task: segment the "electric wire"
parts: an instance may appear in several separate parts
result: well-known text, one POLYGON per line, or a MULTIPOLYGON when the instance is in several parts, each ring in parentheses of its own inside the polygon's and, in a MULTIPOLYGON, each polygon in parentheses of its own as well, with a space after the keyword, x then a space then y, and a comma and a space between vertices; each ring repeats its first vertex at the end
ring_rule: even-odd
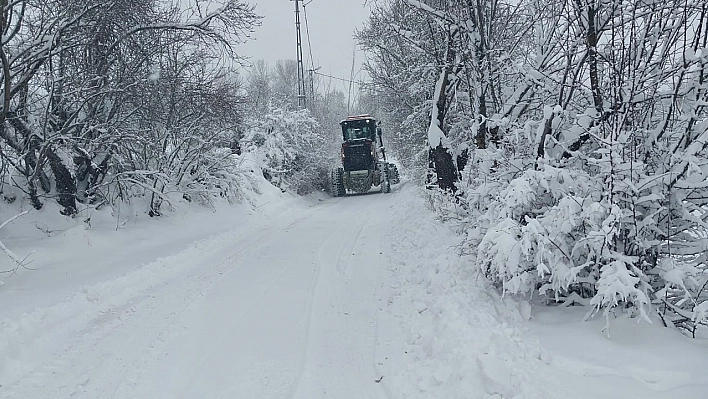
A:
POLYGON ((375 86, 375 83, 368 83, 361 81, 355 81, 355 80, 338 77, 327 74, 321 73, 316 70, 320 68, 315 68, 310 35, 309 28, 306 6, 316 0, 310 0, 303 4, 303 13, 306 31, 307 43, 308 43, 309 61, 310 66, 309 70, 314 74, 336 80, 352 84, 356 84, 362 86, 375 86))
POLYGON ((375 84, 370 82, 366 82, 353 80, 334 76, 314 71, 314 74, 318 75, 343 82, 356 84, 364 86, 374 86, 375 84))
POLYGON ((313 56, 312 52, 312 48, 309 31, 309 27, 306 9, 306 5, 310 3, 315 0, 311 0, 307 3, 303 5, 303 12, 305 23, 307 40, 308 44, 308 48, 310 59, 310 66, 313 71, 315 69, 314 64, 313 56))

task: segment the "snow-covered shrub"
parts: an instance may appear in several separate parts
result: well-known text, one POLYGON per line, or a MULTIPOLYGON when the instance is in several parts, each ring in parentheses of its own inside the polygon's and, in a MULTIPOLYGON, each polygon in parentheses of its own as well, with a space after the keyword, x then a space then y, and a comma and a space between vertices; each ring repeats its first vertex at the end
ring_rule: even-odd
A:
POLYGON ((500 285, 504 291, 515 294, 531 294, 537 291, 553 300, 571 303, 591 304, 608 309, 622 303, 634 303, 642 309, 648 304, 644 274, 633 269, 633 259, 613 249, 613 241, 618 236, 622 211, 600 196, 601 185, 587 173, 544 165, 542 170, 528 170, 508 183, 507 187, 490 203, 486 211, 478 218, 485 221, 486 228, 477 231, 478 236, 470 235, 472 242, 477 248, 477 265, 485 275, 500 285))
POLYGON ((447 163, 430 159, 429 170, 446 172, 448 196, 429 189, 432 205, 448 219, 454 219, 468 239, 461 250, 477 255, 476 266, 506 292, 544 295, 552 302, 590 305, 596 313, 608 314, 622 311, 647 317, 657 313, 665 323, 691 331, 707 325, 708 271, 708 92, 705 81, 708 73, 708 51, 704 48, 708 32, 703 1, 689 0, 678 14, 674 3, 616 2, 554 2, 541 4, 537 2, 505 2, 471 5, 457 0, 445 3, 423 0, 380 5, 359 38, 374 56, 366 68, 376 83, 373 87, 398 125, 416 130, 405 137, 416 137, 425 132, 424 121, 442 130, 449 145, 445 149, 453 158, 459 145, 470 148, 469 161, 456 177, 447 163), (428 77, 440 75, 437 86, 428 77))
POLYGON ((660 261, 657 267, 659 286, 655 296, 659 314, 665 324, 670 322, 690 332, 694 337, 699 326, 708 326, 708 269, 702 260, 703 256, 686 258, 680 257, 664 258, 660 261))
MULTIPOLYGON (((708 293, 705 257, 701 248, 708 234, 702 221, 706 216, 706 208, 690 198, 693 186, 705 180, 701 169, 681 160, 692 159, 696 146, 689 146, 673 160, 677 165, 693 171, 692 176, 677 180, 682 168, 676 174, 658 173, 656 163, 646 162, 645 153, 629 150, 640 143, 641 132, 618 134, 615 140, 605 140, 585 155, 567 160, 563 157, 535 159, 529 152, 512 154, 513 149, 529 145, 525 135, 527 125, 510 132, 497 148, 476 151, 462 174, 461 193, 446 205, 440 199, 436 203, 442 215, 461 207, 465 210, 461 231, 468 237, 462 251, 476 254, 476 267, 505 292, 515 294, 542 295, 552 303, 581 304, 607 316, 615 309, 623 309, 648 319, 652 313, 659 312, 665 322, 694 331, 701 324, 706 325, 705 303, 708 293), (633 159, 629 154, 642 154, 633 159)), ((575 124, 566 122, 557 127, 573 129, 575 124)), ((662 145, 655 143, 651 151, 663 152, 662 145)), ((578 114, 576 122, 585 116, 578 114)))
POLYGON ((190 170, 179 177, 177 181, 177 189, 191 200, 196 200, 203 204, 211 204, 214 199, 220 198, 232 203, 240 198, 240 186, 237 168, 238 159, 229 148, 218 148, 205 153, 201 161, 195 164, 190 170))
POLYGON ((319 124, 310 114, 308 110, 287 111, 281 108, 272 108, 267 114, 256 116, 247 122, 249 127, 242 141, 245 150, 257 152, 262 158, 263 163, 266 167, 263 171, 265 177, 275 185, 285 190, 291 190, 300 194, 304 194, 324 188, 328 170, 334 155, 328 146, 333 137, 325 133, 319 124))
MULTIPOLYGON (((650 166, 624 156, 630 137, 620 135, 617 141, 607 141, 587 157, 583 167, 570 167, 562 162, 539 160, 535 169, 528 168, 509 181, 509 164, 498 162, 494 170, 481 167, 485 162, 477 162, 477 176, 486 174, 488 181, 465 187, 463 199, 468 213, 466 250, 476 252, 476 266, 505 292, 516 294, 540 294, 555 302, 591 305, 594 311, 608 315, 613 309, 620 308, 648 319, 652 311, 658 311, 664 320, 694 332, 698 326, 707 322, 705 309, 708 296, 708 275, 702 248, 708 233, 702 220, 706 217, 706 208, 691 201, 691 186, 685 177, 683 185, 669 174, 652 174, 650 166)), ((687 164, 681 159, 690 159, 690 146, 675 161, 680 167, 687 164)), ((702 182, 706 179, 697 167, 691 180, 702 182)))

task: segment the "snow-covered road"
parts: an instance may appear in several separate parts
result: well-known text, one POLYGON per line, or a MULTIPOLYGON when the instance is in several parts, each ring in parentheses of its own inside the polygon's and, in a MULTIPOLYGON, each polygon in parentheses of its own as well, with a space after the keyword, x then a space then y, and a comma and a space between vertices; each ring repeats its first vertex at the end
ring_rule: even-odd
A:
POLYGON ((17 354, 16 364, 5 370, 1 398, 384 398, 374 360, 377 316, 381 309, 377 290, 386 262, 386 227, 392 224, 390 206, 393 196, 374 193, 332 200, 295 214, 285 214, 246 232, 237 228, 170 256, 115 280, 104 282, 69 301, 48 308, 38 321, 52 328, 27 345, 32 350, 17 354), (56 318, 63 308, 65 316, 56 318))
POLYGON ((603 318, 582 322, 586 309, 560 309, 530 304, 520 298, 502 298, 472 267, 472 255, 460 255, 462 236, 435 220, 417 186, 400 184, 390 196, 377 193, 307 202, 286 195, 266 184, 252 206, 235 206, 214 214, 193 211, 115 231, 77 226, 39 241, 7 237, 13 248, 29 253, 23 242, 36 249, 34 271, 23 271, 7 280, 0 293, 0 399, 128 398, 339 399, 623 399, 637 397, 652 399, 704 399, 708 388, 703 371, 708 367, 708 339, 691 340, 672 330, 623 317, 611 318, 612 340, 606 337, 603 318))

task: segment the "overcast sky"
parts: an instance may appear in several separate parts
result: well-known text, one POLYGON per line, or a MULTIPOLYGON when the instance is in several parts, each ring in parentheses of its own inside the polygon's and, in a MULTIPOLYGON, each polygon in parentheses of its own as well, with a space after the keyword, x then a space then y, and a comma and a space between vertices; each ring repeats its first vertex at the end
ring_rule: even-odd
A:
MULTIPOLYGON (((353 36, 355 29, 361 27, 369 15, 368 9, 364 4, 364 0, 305 0, 312 50, 315 67, 321 67, 319 72, 349 79, 351 70, 352 54, 356 46, 353 36)), ((287 59, 296 59, 296 46, 294 0, 246 0, 250 3, 256 5, 256 12, 264 17, 261 26, 257 28, 254 34, 254 40, 239 47, 239 53, 254 60, 263 59, 272 65, 278 60, 287 59)), ((301 12, 301 26, 303 46, 303 53, 306 69, 310 69, 308 42, 305 26, 305 14, 301 12)), ((364 55, 357 47, 355 73, 359 68, 364 55)))

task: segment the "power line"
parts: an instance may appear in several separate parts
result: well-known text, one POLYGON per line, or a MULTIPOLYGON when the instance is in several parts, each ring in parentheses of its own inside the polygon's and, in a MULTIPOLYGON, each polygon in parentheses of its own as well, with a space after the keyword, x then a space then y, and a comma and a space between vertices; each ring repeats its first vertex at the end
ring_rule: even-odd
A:
MULTIPOLYGON (((308 47, 310 68, 307 70, 310 72, 311 80, 311 91, 312 101, 314 101, 314 75, 317 75, 344 82, 351 84, 356 84, 362 86, 374 86, 374 83, 367 83, 360 81, 356 81, 352 79, 347 79, 326 74, 318 72, 319 67, 315 68, 312 50, 311 38, 309 30, 309 26, 306 6, 316 0, 298 0, 303 2, 302 6, 308 47)), ((296 8, 297 6, 297 0, 296 1, 296 8)), ((298 29, 298 35, 299 33, 299 27, 298 29)))
POLYGON ((306 9, 306 5, 310 3, 315 0, 311 0, 307 3, 303 5, 303 12, 305 23, 307 40, 308 44, 308 48, 310 59, 310 65, 314 70, 314 62, 312 52, 312 47, 310 38, 309 27, 306 9))
POLYGON ((306 33, 308 45, 308 50, 310 58, 310 68, 308 69, 310 73, 310 92, 311 102, 310 100, 311 107, 311 111, 314 112, 315 102, 314 76, 313 74, 316 69, 314 65, 314 61, 312 53, 312 48, 309 30, 309 26, 306 9, 306 5, 310 3, 315 0, 311 0, 307 3, 303 4, 303 12, 305 21, 306 33))
POLYGON ((374 83, 359 81, 343 78, 330 75, 314 71, 315 74, 332 79, 348 83, 359 84, 357 85, 368 86, 372 86, 376 85, 374 83))

